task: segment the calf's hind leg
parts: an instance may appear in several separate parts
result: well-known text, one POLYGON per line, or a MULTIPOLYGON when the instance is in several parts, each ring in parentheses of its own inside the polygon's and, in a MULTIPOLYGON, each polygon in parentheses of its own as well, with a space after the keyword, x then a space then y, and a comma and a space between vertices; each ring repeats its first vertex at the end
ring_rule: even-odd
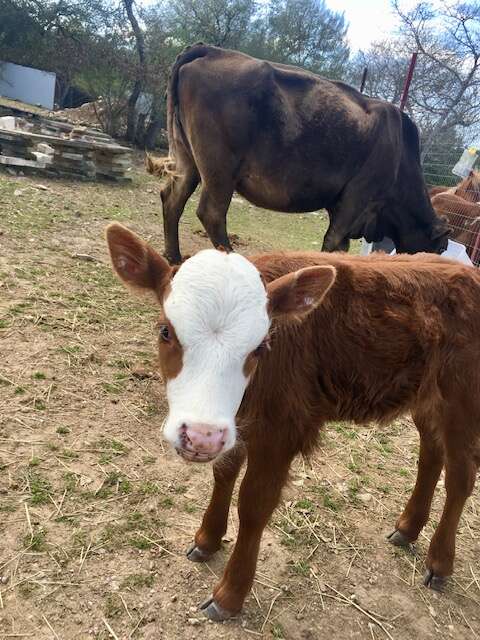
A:
POLYGON ((449 425, 445 424, 444 433, 445 461, 446 474, 445 478, 446 500, 440 521, 431 540, 426 561, 427 571, 424 578, 425 585, 437 590, 443 590, 447 577, 453 573, 456 534, 460 518, 466 501, 471 494, 473 490, 478 469, 480 464, 480 440, 478 434, 478 424, 474 425, 467 420, 461 420, 461 416, 457 415, 449 420, 449 425), (452 425, 461 425, 452 429, 452 425))
POLYGON ((203 562, 208 560, 214 553, 220 549, 222 539, 227 529, 227 522, 231 499, 236 480, 246 456, 246 451, 242 446, 238 446, 224 454, 213 466, 214 486, 210 502, 203 517, 202 523, 195 536, 195 542, 187 552, 187 558, 194 562, 203 562))
POLYGON ((396 546, 406 546, 417 539, 420 532, 427 522, 435 489, 443 466, 443 445, 439 438, 440 434, 435 431, 435 425, 431 419, 419 414, 414 414, 413 419, 420 435, 420 450, 416 483, 411 496, 403 512, 397 521, 395 531, 388 536, 389 541, 396 546))

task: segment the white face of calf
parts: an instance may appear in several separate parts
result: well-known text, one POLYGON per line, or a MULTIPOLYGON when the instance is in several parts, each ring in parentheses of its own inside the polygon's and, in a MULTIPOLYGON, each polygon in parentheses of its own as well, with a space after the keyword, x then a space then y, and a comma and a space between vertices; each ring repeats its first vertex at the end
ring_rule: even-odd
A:
POLYGON ((245 365, 249 355, 258 348, 268 333, 270 321, 267 311, 267 293, 258 271, 253 264, 238 254, 221 252, 212 249, 200 252, 182 265, 171 282, 171 289, 163 302, 164 313, 173 329, 183 351, 182 366, 178 374, 166 382, 169 412, 164 431, 166 438, 180 451, 195 448, 194 457, 207 459, 233 446, 236 438, 235 418, 248 382, 248 372, 245 365))
POLYGON ((159 360, 166 386, 169 411, 164 430, 165 437, 185 459, 200 462, 210 461, 233 446, 236 439, 235 417, 267 336, 272 318, 280 317, 285 321, 299 321, 318 305, 335 280, 335 268, 327 266, 309 267, 283 276, 265 286, 257 269, 250 261, 238 254, 210 250, 202 251, 188 260, 175 272, 161 256, 134 234, 117 223, 107 228, 107 238, 114 268, 125 283, 136 288, 155 292, 161 306, 159 349, 159 360))

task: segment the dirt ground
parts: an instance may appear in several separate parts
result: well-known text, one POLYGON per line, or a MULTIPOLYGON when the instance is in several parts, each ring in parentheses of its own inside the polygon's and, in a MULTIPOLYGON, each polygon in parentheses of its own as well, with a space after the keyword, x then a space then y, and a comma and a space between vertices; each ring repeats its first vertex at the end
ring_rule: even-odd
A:
MULTIPOLYGON (((384 430, 332 423, 312 461, 297 460, 281 504, 264 536, 254 589, 239 617, 221 625, 205 621, 196 606, 208 597, 234 543, 238 519, 234 508, 223 550, 207 565, 190 564, 184 555, 198 525, 211 491, 211 468, 184 464, 162 443, 161 425, 166 409, 162 386, 155 368, 155 307, 148 301, 132 298, 112 276, 102 234, 107 221, 121 220, 162 248, 159 182, 136 167, 131 185, 84 183, 0 174, 0 638, 149 640, 191 638, 235 640, 252 637, 302 640, 480 638, 479 488, 467 504, 459 529, 455 575, 443 596, 422 587, 423 560, 444 499, 443 485, 438 488, 431 521, 417 544, 417 555, 393 548, 385 541, 414 484, 418 437, 407 418, 384 430)), ((325 215, 288 216, 261 211, 235 197, 229 221, 239 251, 247 253, 270 247, 319 248, 325 226, 325 215)), ((193 215, 194 201, 188 208, 182 228, 183 249, 187 253, 209 245, 193 215)))

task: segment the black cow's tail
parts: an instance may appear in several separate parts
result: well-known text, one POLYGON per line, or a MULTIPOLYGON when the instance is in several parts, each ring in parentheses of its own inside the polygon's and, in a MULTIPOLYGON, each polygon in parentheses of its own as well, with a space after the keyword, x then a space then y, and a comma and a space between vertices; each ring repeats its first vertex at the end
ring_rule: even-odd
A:
POLYGON ((169 149, 169 153, 167 157, 157 158, 147 154, 145 160, 145 164, 147 172, 158 177, 181 176, 181 169, 178 165, 176 147, 179 139, 188 152, 191 149, 179 116, 179 100, 178 89, 180 68, 184 65, 194 60, 206 56, 212 48, 202 43, 198 43, 194 45, 186 47, 177 57, 171 69, 168 83, 166 96, 167 100, 167 130, 169 149))

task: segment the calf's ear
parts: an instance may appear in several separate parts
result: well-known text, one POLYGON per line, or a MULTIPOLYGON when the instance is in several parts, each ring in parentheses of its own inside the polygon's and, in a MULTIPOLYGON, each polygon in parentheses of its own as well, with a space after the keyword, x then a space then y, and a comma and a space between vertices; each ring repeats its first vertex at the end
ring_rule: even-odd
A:
POLYGON ((293 320, 302 319, 317 307, 321 302, 336 279, 336 269, 332 266, 314 266, 301 269, 278 278, 267 285, 268 303, 268 310, 272 319, 293 320))
POLYGON ((125 227, 117 223, 112 223, 106 229, 106 237, 113 268, 121 280, 127 285, 136 289, 153 291, 161 302, 166 288, 172 276, 172 269, 167 261, 163 258, 142 239, 125 227))

